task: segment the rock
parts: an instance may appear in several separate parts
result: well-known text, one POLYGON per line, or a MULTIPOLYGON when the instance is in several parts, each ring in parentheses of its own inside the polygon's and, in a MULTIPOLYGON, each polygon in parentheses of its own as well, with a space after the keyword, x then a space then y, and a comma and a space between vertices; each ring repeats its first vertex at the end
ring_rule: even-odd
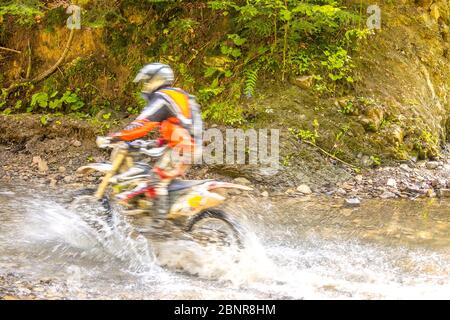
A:
POLYGON ((406 164, 401 164, 400 167, 401 169, 407 172, 411 172, 411 168, 406 164))
POLYGON ((384 117, 384 112, 381 108, 377 107, 373 107, 366 110, 365 115, 359 117, 360 122, 363 126, 366 131, 371 132, 377 132, 379 129, 381 124, 384 117))
POLYGON ((426 163, 426 168, 430 170, 432 170, 437 169, 440 165, 440 163, 436 161, 430 161, 426 163))
POLYGON ((286 190, 285 193, 286 194, 291 195, 289 194, 294 194, 295 192, 295 190, 291 188, 290 188, 286 190))
POLYGON ((395 179, 391 178, 390 177, 387 181, 386 185, 393 188, 397 188, 397 183, 395 179))
POLYGON ((305 184, 303 184, 301 185, 296 188, 296 191, 304 194, 311 194, 312 192, 311 188, 307 185, 305 184))
POLYGON ((66 183, 71 183, 73 181, 73 177, 71 176, 68 176, 64 177, 63 181, 66 183))
POLYGON ((450 164, 445 164, 443 167, 444 170, 450 172, 450 164))
POLYGON ((439 192, 439 196, 443 198, 450 198, 450 189, 440 189, 439 192))
POLYGON ((363 155, 360 160, 361 165, 364 167, 371 167, 374 163, 372 159, 373 158, 371 158, 367 155, 363 155))
POLYGON ((44 173, 48 172, 49 169, 46 161, 40 158, 39 157, 38 168, 38 169, 40 173, 44 173))
POLYGON ((233 180, 232 182, 236 184, 246 185, 250 185, 252 183, 249 180, 243 177, 239 177, 234 179, 233 180))
POLYGON ((66 172, 66 168, 62 166, 61 165, 58 169, 58 172, 62 173, 66 172))
POLYGON ((33 163, 35 165, 37 165, 41 160, 40 156, 33 156, 32 164, 33 163))
POLYGON ((267 191, 263 191, 261 194, 261 196, 267 198, 269 195, 267 191))
POLYGON ((73 145, 76 147, 81 147, 82 143, 80 141, 76 140, 73 142, 73 145))
POLYGON ((388 140, 394 143, 402 144, 403 143, 404 135, 404 130, 398 125, 392 125, 386 130, 388 131, 387 136, 388 140))
POLYGON ((345 199, 345 207, 351 208, 352 207, 359 207, 361 204, 361 200, 358 198, 347 198, 349 199, 345 199))
POLYGON ((313 81, 314 80, 312 76, 302 76, 300 77, 292 78, 290 82, 298 87, 304 89, 308 89, 312 87, 313 81))
POLYGON ((49 183, 52 188, 56 187, 57 181, 56 179, 50 179, 50 183, 49 183))
POLYGON ((394 193, 387 191, 385 191, 381 196, 380 194, 380 198, 385 199, 396 198, 396 195, 394 193))

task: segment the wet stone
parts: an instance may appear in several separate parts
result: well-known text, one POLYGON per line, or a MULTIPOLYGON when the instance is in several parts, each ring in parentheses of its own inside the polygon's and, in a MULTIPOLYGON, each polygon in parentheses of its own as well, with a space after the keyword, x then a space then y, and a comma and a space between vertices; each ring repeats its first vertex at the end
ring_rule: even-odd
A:
POLYGON ((349 199, 345 199, 345 207, 349 208, 358 207, 361 205, 361 200, 358 198, 347 198, 349 199))

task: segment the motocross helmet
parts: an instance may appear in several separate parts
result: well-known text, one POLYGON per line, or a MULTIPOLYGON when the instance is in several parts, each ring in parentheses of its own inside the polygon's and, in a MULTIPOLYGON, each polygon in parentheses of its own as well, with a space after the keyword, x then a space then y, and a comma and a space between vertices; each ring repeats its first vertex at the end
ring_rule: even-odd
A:
POLYGON ((158 89, 165 86, 172 86, 174 82, 174 73, 172 69, 168 65, 160 63, 152 63, 144 66, 139 72, 135 78, 133 82, 137 83, 144 82, 142 92, 146 94, 150 94, 154 92, 158 89))

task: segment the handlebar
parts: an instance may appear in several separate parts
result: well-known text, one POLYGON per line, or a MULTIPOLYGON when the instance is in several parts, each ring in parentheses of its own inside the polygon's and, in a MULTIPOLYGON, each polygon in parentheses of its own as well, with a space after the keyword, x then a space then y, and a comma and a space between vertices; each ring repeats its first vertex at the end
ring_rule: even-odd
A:
POLYGON ((166 146, 160 147, 158 140, 136 140, 128 142, 120 141, 114 143, 111 137, 106 137, 100 136, 96 138, 96 143, 99 148, 112 148, 120 146, 131 149, 135 151, 138 151, 143 154, 153 157, 158 157, 162 155, 163 151, 167 148, 166 146))

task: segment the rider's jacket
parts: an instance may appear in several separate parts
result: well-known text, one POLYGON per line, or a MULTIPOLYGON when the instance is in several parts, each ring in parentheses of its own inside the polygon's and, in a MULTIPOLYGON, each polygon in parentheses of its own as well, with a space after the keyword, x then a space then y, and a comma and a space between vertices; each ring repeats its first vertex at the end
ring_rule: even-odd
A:
POLYGON ((164 87, 149 95, 143 95, 147 101, 147 105, 139 116, 129 125, 123 130, 113 136, 125 141, 129 141, 141 138, 148 134, 152 130, 158 126, 162 139, 172 148, 177 145, 184 145, 188 146, 197 145, 201 145, 202 126, 203 126, 200 112, 200 108, 196 101, 194 96, 188 94, 181 89, 175 88, 164 87))

